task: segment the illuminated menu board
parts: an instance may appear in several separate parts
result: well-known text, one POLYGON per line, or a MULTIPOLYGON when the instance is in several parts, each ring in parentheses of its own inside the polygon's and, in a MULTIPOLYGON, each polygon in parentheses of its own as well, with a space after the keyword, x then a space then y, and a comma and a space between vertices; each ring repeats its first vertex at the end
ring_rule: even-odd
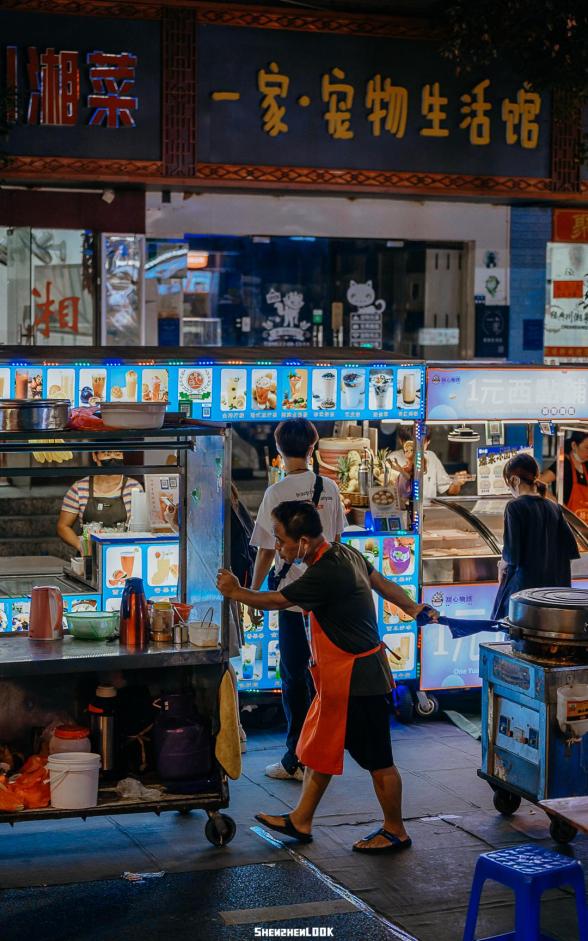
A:
POLYGON ((213 421, 276 421, 291 417, 304 417, 315 420, 420 419, 424 418, 424 366, 358 365, 300 365, 293 363, 244 365, 240 364, 169 364, 112 363, 79 363, 75 365, 34 365, 23 363, 0 367, 0 398, 68 398, 75 406, 96 405, 102 402, 168 402, 174 410, 183 403, 189 404, 193 417, 213 421))

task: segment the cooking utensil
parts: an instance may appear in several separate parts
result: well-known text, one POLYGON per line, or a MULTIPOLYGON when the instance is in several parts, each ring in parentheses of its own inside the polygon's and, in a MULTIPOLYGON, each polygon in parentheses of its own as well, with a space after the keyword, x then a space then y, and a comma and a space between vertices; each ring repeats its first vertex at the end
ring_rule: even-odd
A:
POLYGON ((107 428, 135 430, 153 430, 160 429, 163 425, 167 403, 162 402, 138 403, 113 402, 109 403, 102 403, 100 407, 102 420, 107 428))
POLYGON ((29 622, 29 640, 48 641, 61 640, 63 636, 63 617, 64 609, 62 593, 58 588, 49 586, 37 587, 32 588, 29 622))
POLYGON ((517 634, 548 642, 564 642, 576 644, 588 644, 588 589, 559 588, 535 588, 516 593, 510 598, 508 622, 512 637, 512 627, 518 628, 517 634))
POLYGON ((7 431, 61 430, 66 427, 69 416, 70 402, 66 400, 49 399, 45 400, 34 400, 2 399, 0 403, 0 430, 7 431))
POLYGON ((105 640, 114 636, 118 628, 119 616, 118 612, 83 611, 85 612, 67 612, 65 616, 68 627, 72 635, 78 639, 96 641, 105 640))

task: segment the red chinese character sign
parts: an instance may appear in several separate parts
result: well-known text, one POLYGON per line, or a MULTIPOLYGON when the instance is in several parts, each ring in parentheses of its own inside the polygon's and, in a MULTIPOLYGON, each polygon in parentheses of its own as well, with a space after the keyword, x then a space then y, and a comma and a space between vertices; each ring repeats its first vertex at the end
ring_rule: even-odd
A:
POLYGON ((5 117, 10 130, 2 149, 9 154, 19 155, 141 160, 161 160, 161 24, 156 21, 61 16, 39 13, 34 15, 0 10, 0 85, 6 93, 5 117))

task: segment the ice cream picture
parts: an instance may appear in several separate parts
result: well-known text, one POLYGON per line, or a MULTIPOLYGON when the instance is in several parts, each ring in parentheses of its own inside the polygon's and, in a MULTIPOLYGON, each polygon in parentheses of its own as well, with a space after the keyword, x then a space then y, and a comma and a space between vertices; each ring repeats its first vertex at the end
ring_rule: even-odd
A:
POLYGON ((255 369, 252 372, 252 410, 274 410, 277 405, 277 371, 274 369, 267 370, 255 369))
POLYGON ((365 406, 365 372, 361 370, 351 370, 342 372, 341 381, 342 408, 349 409, 363 409, 365 406))
POLYGON ((384 370, 372 369, 370 372, 370 407, 372 410, 391 409, 393 404, 393 375, 391 370, 384 370))
POLYGON ((283 409, 288 410, 292 409, 299 410, 305 410, 308 406, 308 370, 299 368, 292 368, 288 374, 282 405, 283 409))
POLYGON ((412 573, 414 569, 414 539, 411 537, 391 537, 384 540, 383 554, 384 558, 383 565, 383 573, 386 575, 404 575, 412 573))

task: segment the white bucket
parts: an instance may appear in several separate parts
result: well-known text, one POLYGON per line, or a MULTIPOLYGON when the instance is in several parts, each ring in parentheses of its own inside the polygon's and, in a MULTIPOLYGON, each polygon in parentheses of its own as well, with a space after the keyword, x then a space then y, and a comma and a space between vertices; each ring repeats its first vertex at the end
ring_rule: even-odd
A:
POLYGON ((98 783, 100 763, 100 755, 91 753, 59 753, 50 756, 47 763, 50 779, 51 804, 52 808, 67 809, 82 809, 96 806, 98 798, 98 783))

